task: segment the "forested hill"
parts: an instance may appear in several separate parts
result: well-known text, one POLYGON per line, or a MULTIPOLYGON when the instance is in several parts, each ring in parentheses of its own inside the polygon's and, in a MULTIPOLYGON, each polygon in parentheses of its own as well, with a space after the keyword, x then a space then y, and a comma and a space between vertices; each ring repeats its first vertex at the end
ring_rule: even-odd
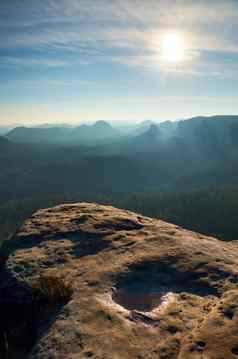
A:
MULTIPOLYGON (((217 117, 215 118, 199 118, 173 123, 168 122, 158 125, 150 124, 143 133, 138 134, 138 127, 132 137, 108 144, 90 146, 70 144, 20 143, 0 137, 0 233, 1 239, 7 238, 21 221, 36 209, 67 201, 71 202, 83 200, 112 203, 120 207, 132 209, 147 215, 160 217, 164 219, 207 234, 211 234, 226 240, 238 239, 238 231, 236 220, 238 205, 237 187, 238 179, 238 117, 217 117)), ((102 122, 98 127, 106 125, 102 122)))

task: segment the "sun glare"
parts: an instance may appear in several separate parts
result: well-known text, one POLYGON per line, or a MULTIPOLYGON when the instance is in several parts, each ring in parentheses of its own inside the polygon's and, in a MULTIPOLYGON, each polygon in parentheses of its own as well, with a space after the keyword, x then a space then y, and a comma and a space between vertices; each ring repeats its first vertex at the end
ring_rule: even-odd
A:
POLYGON ((178 32, 172 32, 164 34, 161 40, 160 49, 161 57, 162 61, 170 63, 178 63, 184 61, 186 58, 186 53, 187 47, 186 40, 184 35, 178 32))

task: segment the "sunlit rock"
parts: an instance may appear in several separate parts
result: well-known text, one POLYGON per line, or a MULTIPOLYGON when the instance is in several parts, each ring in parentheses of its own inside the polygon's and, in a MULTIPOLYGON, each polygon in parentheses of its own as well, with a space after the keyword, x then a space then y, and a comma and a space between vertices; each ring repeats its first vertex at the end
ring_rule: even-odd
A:
POLYGON ((134 359, 189 359, 195 358, 218 359, 232 359, 236 357, 238 340, 237 328, 238 318, 238 257, 236 244, 222 242, 216 239, 192 232, 156 219, 147 218, 135 213, 97 204, 80 203, 72 205, 63 205, 40 211, 27 220, 15 236, 2 247, 1 254, 0 309, 1 313, 0 334, 0 350, 1 358, 22 358, 39 359, 60 358, 134 359))

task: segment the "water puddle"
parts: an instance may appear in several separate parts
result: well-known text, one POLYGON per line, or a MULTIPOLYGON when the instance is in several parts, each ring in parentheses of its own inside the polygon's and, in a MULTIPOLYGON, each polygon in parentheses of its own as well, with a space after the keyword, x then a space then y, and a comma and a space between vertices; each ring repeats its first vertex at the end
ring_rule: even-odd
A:
POLYGON ((112 300, 123 307, 128 310, 136 310, 145 312, 149 312, 158 307, 162 305, 166 300, 168 294, 172 295, 173 293, 164 292, 158 291, 147 291, 149 292, 141 291, 143 292, 138 291, 121 289, 122 290, 114 290, 112 294, 112 300))
POLYGON ((164 303, 168 301, 168 298, 176 297, 180 293, 186 293, 203 297, 212 295, 216 295, 216 290, 200 280, 199 276, 195 273, 182 271, 173 266, 168 263, 154 262, 145 262, 130 268, 131 270, 118 278, 115 288, 112 291, 112 300, 125 309, 129 311, 133 311, 150 312, 164 305, 164 303))

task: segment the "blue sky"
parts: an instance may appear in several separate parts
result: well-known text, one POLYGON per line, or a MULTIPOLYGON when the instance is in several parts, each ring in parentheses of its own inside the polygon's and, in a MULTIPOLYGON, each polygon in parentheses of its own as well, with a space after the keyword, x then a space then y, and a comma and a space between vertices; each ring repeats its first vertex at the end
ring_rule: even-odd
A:
POLYGON ((10 0, 1 0, 0 9, 0 124, 34 124, 48 122, 90 122, 100 120, 114 121, 173 120, 199 115, 228 114, 238 114, 238 2, 226 0, 200 1, 180 0, 10 0), (186 41, 185 57, 183 61, 173 64, 162 61, 161 44, 164 33, 182 33, 186 41))

